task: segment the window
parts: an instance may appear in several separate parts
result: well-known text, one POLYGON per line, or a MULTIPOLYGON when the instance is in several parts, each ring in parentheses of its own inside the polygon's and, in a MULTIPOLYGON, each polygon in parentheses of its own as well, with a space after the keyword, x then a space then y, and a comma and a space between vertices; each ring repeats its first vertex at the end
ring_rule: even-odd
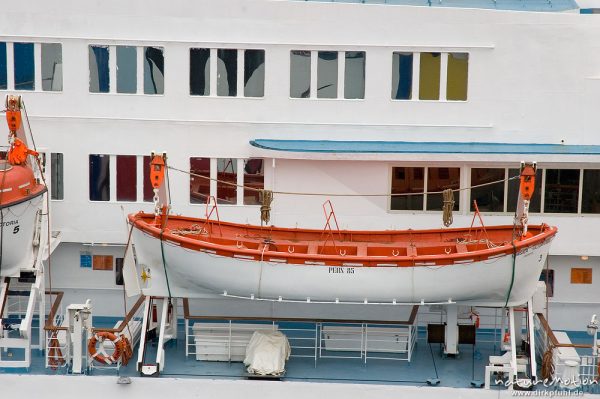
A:
POLYGON ((589 213, 596 214, 600 213, 600 170, 583 170, 583 183, 581 213, 589 213))
POLYGON ((89 157, 89 197, 91 201, 110 201, 110 178, 109 155, 99 154, 91 154, 89 157))
POLYGON ((8 86, 7 85, 7 60, 6 43, 4 42, 0 42, 0 90, 6 90, 8 86))
POLYGON ((137 201, 137 157, 134 155, 116 155, 116 197, 117 201, 137 201))
POLYGON ((542 281, 546 283, 546 297, 553 297, 554 289, 554 270, 548 269, 544 269, 541 273, 539 280, 540 281, 542 281))
POLYGON ((207 96, 211 94, 211 83, 216 86, 216 95, 224 97, 264 97, 265 71, 265 51, 257 49, 240 50, 236 49, 225 49, 191 48, 190 53, 190 95, 207 96), (216 71, 211 71, 210 57, 216 57, 216 71))
MULTIPOLYGON (((456 189, 460 188, 460 168, 434 167, 394 167, 392 170, 392 194, 411 194, 392 196, 391 203, 391 210, 425 210, 438 211, 442 210, 443 204, 443 194, 432 194, 447 189, 456 189)), ((454 198, 455 202, 454 209, 458 211, 460 198, 458 192, 454 192, 454 198)))
POLYGON ((115 258, 115 285, 119 285, 120 286, 124 285, 123 270, 124 262, 124 258, 115 258))
POLYGON ((62 46, 58 43, 41 43, 41 64, 42 91, 62 91, 62 87, 63 83, 62 78, 62 46))
MULTIPOLYGON (((542 182, 543 178, 542 179, 543 174, 542 169, 538 168, 536 172, 534 191, 529 207, 529 212, 537 213, 541 212, 542 182)), ((515 212, 517 207, 518 197, 520 186, 520 178, 516 178, 508 181, 507 202, 507 212, 515 212)), ((509 169, 508 174, 509 178, 520 176, 520 169, 509 169)))
POLYGON ((392 170, 392 181, 391 194, 409 194, 407 195, 392 195, 391 200, 391 210, 423 210, 423 194, 417 195, 415 194, 424 192, 424 168, 420 167, 394 167, 392 170))
POLYGON ((237 204, 237 187, 234 185, 237 184, 237 159, 228 158, 217 159, 217 193, 216 197, 219 204, 237 204))
MULTIPOLYGON (((480 187, 471 188, 471 211, 474 211, 473 200, 477 201, 477 205, 480 211, 497 212, 504 212, 504 196, 505 182, 502 181, 497 183, 480 187)), ((473 168, 471 171, 471 187, 489 183, 505 179, 505 169, 495 168, 473 168)))
POLYGON ((291 51, 290 62, 290 97, 295 98, 309 98, 311 90, 311 51, 291 51))
POLYGON ((571 279, 570 277, 571 284, 592 284, 592 268, 571 268, 571 279))
POLYGON ((222 158, 216 159, 194 157, 190 159, 190 170, 195 176, 190 176, 190 203, 206 203, 208 197, 212 195, 216 198, 218 204, 233 205, 260 205, 260 196, 257 190, 264 189, 264 159, 249 159, 222 158), (217 182, 209 180, 211 175, 216 176, 217 182))
POLYGON ((63 82, 62 75, 62 45, 59 43, 12 43, 0 42, 0 90, 27 90, 62 91, 63 82), (40 64, 36 65, 36 61, 35 54, 41 54, 40 64), (8 60, 9 46, 12 51, 12 60, 8 60), (8 67, 11 67, 11 82, 8 81, 9 72, 8 67), (12 65, 8 65, 10 61, 12 65))
POLYGON ((190 159, 190 173, 202 176, 205 178, 190 175, 190 203, 206 203, 207 199, 210 195, 210 158, 204 158, 194 157, 190 159))
POLYGON ((164 94, 164 56, 163 49, 159 47, 144 47, 144 94, 164 94))
POLYGON ((454 101, 465 101, 467 98, 468 74, 468 67, 469 53, 448 53, 447 78, 446 99, 454 101))
POLYGON ((244 50, 244 97, 264 97, 265 66, 265 50, 244 50))
POLYGON ((345 55, 344 89, 344 98, 349 99, 363 99, 365 95, 365 68, 366 52, 346 52, 345 55))
POLYGON ((435 52, 420 53, 420 68, 419 91, 419 100, 439 100, 440 86, 441 53, 435 52))
POLYGON ((413 53, 403 53, 395 52, 393 55, 392 78, 392 89, 391 98, 399 100, 408 100, 412 98, 413 67, 413 53))
POLYGON ((259 191, 248 189, 248 187, 259 190, 260 189, 264 189, 264 159, 249 159, 244 161, 244 177, 243 179, 245 188, 244 189, 244 197, 243 201, 244 205, 261 205, 259 191))
POLYGON ((293 50, 290 54, 290 98, 338 98, 341 92, 346 99, 364 99, 365 85, 365 67, 366 53, 359 51, 340 52, 336 51, 315 51, 293 50), (316 91, 311 85, 311 77, 316 73, 316 91), (344 76, 339 76, 340 72, 344 76), (340 83, 344 86, 339 87, 340 83))
POLYGON ((35 90, 35 74, 34 51, 34 43, 14 43, 13 47, 14 51, 14 70, 15 90, 35 90))
POLYGON ((580 171, 575 169, 546 169, 545 188, 544 212, 549 213, 578 213, 578 204, 579 182, 580 171))
POLYGON ((164 94, 164 52, 162 48, 150 46, 146 47, 89 45, 90 93, 119 93, 156 95, 164 94), (110 57, 116 57, 116 82, 110 82, 110 57), (138 63, 138 54, 141 50, 142 61, 138 63), (138 77, 142 77, 144 81, 138 86, 138 77))
POLYGON ((469 53, 451 53, 429 52, 416 53, 400 52, 394 52, 392 59, 392 83, 391 98, 397 100, 409 100, 414 98, 413 93, 413 83, 418 86, 418 100, 434 100, 467 101, 469 53), (414 76, 413 63, 415 53, 418 57, 418 75, 414 76), (445 74, 446 80, 445 91, 441 90, 441 73, 445 74), (445 92, 445 99, 443 94, 445 92))
POLYGON ((338 76, 338 56, 337 52, 327 51, 318 51, 317 78, 317 98, 337 98, 338 76))
POLYGON ((90 74, 89 91, 93 93, 108 93, 110 88, 109 85, 109 50, 108 46, 97 46, 93 45, 89 47, 89 70, 90 74))
POLYGON ((192 48, 190 51, 190 94, 193 95, 208 96, 210 93, 210 49, 204 48, 192 48))
POLYGON ((233 49, 217 49, 217 96, 237 96, 237 50, 233 49))
MULTIPOLYGON (((460 168, 434 167, 428 167, 426 192, 439 192, 448 189, 456 190, 460 188, 460 168)), ((443 194, 427 194, 426 209, 429 210, 443 210, 443 194)), ((454 210, 459 210, 460 199, 459 192, 457 191, 453 192, 454 201, 454 210)))
POLYGON ((117 93, 124 93, 135 94, 137 91, 137 48, 132 46, 116 46, 117 76, 117 93))
POLYGON ((64 200, 64 187, 63 178, 64 174, 63 167, 63 153, 51 153, 51 200, 64 200))

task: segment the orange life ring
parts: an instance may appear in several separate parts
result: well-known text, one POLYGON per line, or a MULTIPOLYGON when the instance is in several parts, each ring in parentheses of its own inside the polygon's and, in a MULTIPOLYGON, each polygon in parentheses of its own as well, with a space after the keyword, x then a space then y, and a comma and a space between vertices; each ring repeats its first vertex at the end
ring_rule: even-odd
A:
POLYGON ((98 332, 88 341, 88 351, 91 358, 101 363, 112 364, 118 360, 124 352, 126 343, 121 336, 118 336, 110 332, 98 332), (98 353, 96 346, 97 342, 102 342, 107 339, 114 343, 115 350, 112 355, 108 356, 98 353))

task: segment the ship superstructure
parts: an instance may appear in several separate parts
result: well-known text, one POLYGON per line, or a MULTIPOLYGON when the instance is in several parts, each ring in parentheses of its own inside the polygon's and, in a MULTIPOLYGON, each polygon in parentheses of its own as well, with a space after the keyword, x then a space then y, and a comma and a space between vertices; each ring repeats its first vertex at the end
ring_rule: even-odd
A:
MULTIPOLYGON (((487 225, 511 225, 517 208, 519 163, 537 161, 536 188, 529 207, 529 223, 544 222, 559 228, 540 279, 545 282, 552 329, 583 330, 600 303, 597 298, 600 251, 594 240, 600 213, 600 117, 596 111, 600 85, 599 23, 594 2, 578 4, 569 0, 396 1, 386 4, 341 2, 237 0, 222 2, 79 2, 66 0, 52 3, 43 2, 11 4, 10 11, 0 14, 0 94, 20 94, 26 99, 32 131, 48 168, 53 231, 60 232, 60 243, 54 252, 47 289, 64 292, 63 305, 92 299, 94 316, 114 317, 123 313, 122 288, 128 230, 125 214, 154 210, 149 154, 156 150, 169 154, 171 206, 175 213, 204 217, 208 198, 215 197, 222 220, 260 225, 262 202, 257 189, 312 195, 274 195, 269 223, 281 227, 323 228, 322 203, 332 201, 341 230, 395 230, 442 228, 443 190, 452 189, 454 226, 470 225, 477 205, 487 225)), ((203 307, 210 315, 294 317, 298 309, 209 294, 203 307)), ((355 304, 342 309, 311 303, 310 317, 345 319, 340 313, 364 320, 374 313, 377 321, 398 321, 398 314, 355 304)))

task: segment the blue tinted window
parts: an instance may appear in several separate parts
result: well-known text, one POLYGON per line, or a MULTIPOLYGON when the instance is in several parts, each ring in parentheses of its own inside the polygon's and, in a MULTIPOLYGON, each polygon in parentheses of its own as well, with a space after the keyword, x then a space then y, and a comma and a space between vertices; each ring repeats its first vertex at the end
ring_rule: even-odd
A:
POLYGON ((110 184, 109 155, 97 154, 91 154, 89 157, 89 197, 91 201, 109 201, 110 197, 110 184))
POLYGON ((14 43, 14 70, 15 90, 34 90, 35 86, 34 81, 35 72, 34 61, 34 43, 14 43))
POLYGON ((6 43, 4 42, 0 42, 0 90, 6 90, 7 88, 7 68, 6 47, 6 43))
POLYGON ((412 95, 413 58, 413 53, 393 53, 392 85, 392 90, 391 95, 392 99, 405 100, 411 99, 412 95))
POLYGON ((107 46, 89 46, 89 62, 90 82, 89 91, 95 93, 109 93, 109 50, 107 46))

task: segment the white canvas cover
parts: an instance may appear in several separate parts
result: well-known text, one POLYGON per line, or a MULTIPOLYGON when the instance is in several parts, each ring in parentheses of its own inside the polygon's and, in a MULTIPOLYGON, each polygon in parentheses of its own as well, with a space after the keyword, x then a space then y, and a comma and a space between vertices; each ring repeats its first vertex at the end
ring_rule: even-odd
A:
POLYGON ((279 331, 259 331, 254 332, 247 347, 244 363, 247 367, 248 373, 262 375, 281 375, 285 370, 285 363, 289 358, 291 351, 287 337, 279 331))

